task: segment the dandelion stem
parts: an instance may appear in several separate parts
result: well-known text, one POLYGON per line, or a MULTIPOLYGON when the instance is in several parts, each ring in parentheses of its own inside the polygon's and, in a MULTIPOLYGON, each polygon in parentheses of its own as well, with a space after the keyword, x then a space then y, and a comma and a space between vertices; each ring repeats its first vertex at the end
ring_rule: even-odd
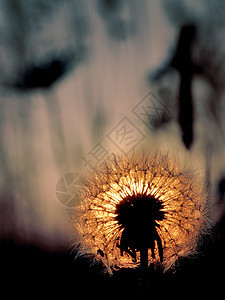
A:
POLYGON ((140 250, 140 262, 139 279, 139 284, 140 292, 143 293, 146 291, 147 287, 148 277, 147 279, 148 271, 148 248, 143 248, 141 249, 140 250))
POLYGON ((142 248, 140 251, 140 265, 143 270, 144 270, 148 268, 148 248, 142 248))

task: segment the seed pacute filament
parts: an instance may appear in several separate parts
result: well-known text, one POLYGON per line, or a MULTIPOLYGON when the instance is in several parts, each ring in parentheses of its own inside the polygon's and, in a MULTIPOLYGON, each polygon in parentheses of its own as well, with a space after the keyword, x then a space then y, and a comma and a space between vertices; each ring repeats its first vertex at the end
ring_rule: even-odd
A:
POLYGON ((140 251, 140 255, 143 262, 148 261, 148 249, 151 249, 151 254, 152 258, 155 258, 155 252, 156 242, 158 247, 160 259, 161 263, 163 260, 163 252, 161 239, 157 231, 158 224, 157 221, 164 219, 164 212, 161 210, 163 206, 161 202, 150 195, 143 194, 139 194, 128 196, 119 203, 116 208, 116 212, 117 216, 116 219, 120 225, 123 231, 121 237, 119 246, 122 256, 124 251, 130 255, 136 262, 136 252, 140 251))

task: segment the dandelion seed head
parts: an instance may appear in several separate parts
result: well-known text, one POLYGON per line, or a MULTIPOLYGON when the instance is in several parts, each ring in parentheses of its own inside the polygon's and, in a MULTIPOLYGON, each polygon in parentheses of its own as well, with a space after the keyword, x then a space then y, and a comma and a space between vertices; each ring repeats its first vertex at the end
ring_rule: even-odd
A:
POLYGON ((80 249, 85 253, 93 254, 104 263, 109 272, 117 268, 126 267, 134 268, 140 265, 140 253, 143 248, 148 249, 148 264, 161 265, 164 270, 168 270, 180 258, 195 253, 197 244, 200 236, 207 228, 207 205, 206 196, 194 173, 189 170, 181 170, 168 154, 155 154, 153 155, 132 155, 128 157, 115 157, 111 160, 106 162, 102 168, 92 171, 87 174, 81 198, 80 215, 74 217, 74 224, 80 234, 80 249))

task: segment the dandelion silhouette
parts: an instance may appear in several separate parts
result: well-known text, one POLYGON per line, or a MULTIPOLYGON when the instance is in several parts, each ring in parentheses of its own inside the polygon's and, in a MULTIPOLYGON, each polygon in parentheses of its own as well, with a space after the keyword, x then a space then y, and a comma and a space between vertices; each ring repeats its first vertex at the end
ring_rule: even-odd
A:
POLYGON ((179 170, 174 160, 168 154, 156 154, 152 156, 142 155, 133 155, 129 157, 115 157, 110 161, 106 162, 101 169, 89 172, 84 183, 84 187, 81 197, 80 215, 74 217, 74 224, 80 235, 80 252, 94 254, 96 258, 101 260, 110 272, 121 267, 132 268, 140 266, 159 265, 166 271, 175 264, 178 258, 194 253, 200 236, 207 229, 207 210, 206 197, 194 174, 189 170, 179 170))

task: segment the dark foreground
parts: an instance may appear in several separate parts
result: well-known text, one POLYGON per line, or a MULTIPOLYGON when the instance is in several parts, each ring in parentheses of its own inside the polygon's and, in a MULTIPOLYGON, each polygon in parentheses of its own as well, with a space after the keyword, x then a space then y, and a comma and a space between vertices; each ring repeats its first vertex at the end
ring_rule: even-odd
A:
POLYGON ((105 275, 100 265, 90 266, 89 261, 85 258, 74 260, 74 254, 69 251, 45 251, 35 246, 21 244, 10 241, 1 241, 0 247, 1 294, 5 295, 4 299, 10 299, 12 294, 15 298, 22 297, 31 299, 39 297, 43 299, 58 297, 77 299, 97 296, 98 298, 108 298, 117 297, 125 299, 132 296, 143 296, 150 299, 155 295, 159 299, 168 296, 182 298, 188 295, 193 297, 194 300, 196 295, 206 295, 210 292, 220 295, 220 298, 224 296, 225 274, 224 276, 225 264, 225 238, 221 236, 222 231, 218 231, 215 239, 208 239, 201 247, 199 256, 181 261, 177 270, 175 273, 169 272, 163 274, 160 270, 150 271, 143 275, 140 275, 140 270, 132 270, 122 269, 111 276, 105 275))

